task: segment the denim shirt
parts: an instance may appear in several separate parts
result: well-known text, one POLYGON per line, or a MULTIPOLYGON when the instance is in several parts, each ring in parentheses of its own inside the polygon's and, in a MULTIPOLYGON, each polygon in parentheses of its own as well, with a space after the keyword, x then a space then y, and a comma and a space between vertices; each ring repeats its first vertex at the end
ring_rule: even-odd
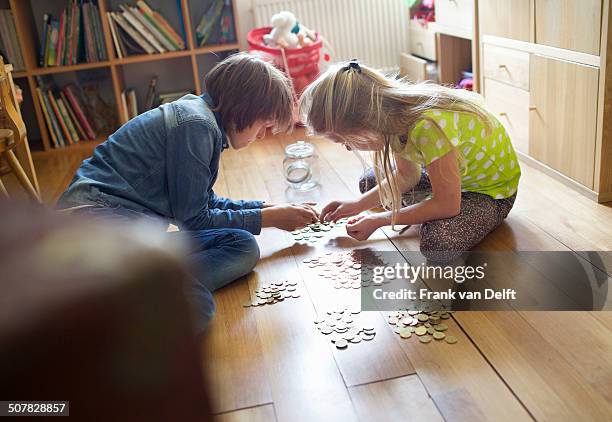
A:
POLYGON ((141 114, 121 127, 104 142, 96 147, 91 158, 85 160, 77 171, 70 185, 58 202, 59 209, 82 205, 100 205, 114 207, 122 207, 149 215, 173 220, 182 230, 200 230, 218 228, 237 228, 246 230, 254 234, 260 234, 262 201, 236 201, 216 196, 212 188, 218 175, 220 155, 227 146, 227 138, 217 115, 211 109, 213 100, 205 93, 201 96, 187 95, 178 100, 141 114))

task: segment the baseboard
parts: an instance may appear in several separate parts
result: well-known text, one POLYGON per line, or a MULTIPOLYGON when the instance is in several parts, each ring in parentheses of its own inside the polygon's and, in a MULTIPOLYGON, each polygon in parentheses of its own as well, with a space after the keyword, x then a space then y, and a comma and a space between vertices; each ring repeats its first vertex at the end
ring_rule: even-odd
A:
MULTIPOLYGON (((515 151, 519 157, 520 161, 542 172, 581 194, 596 202, 606 202, 606 200, 601 200, 602 196, 596 192, 573 180, 541 162, 519 151, 515 151)), ((608 199, 612 201, 612 198, 608 199)))

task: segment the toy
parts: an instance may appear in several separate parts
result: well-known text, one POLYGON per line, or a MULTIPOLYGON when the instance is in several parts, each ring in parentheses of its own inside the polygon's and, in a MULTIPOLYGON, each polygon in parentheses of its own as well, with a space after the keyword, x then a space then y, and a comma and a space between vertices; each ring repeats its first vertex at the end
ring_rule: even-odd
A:
POLYGON ((316 35, 313 31, 298 23, 297 19, 293 13, 288 11, 282 11, 272 17, 271 24, 273 28, 271 32, 264 36, 263 40, 266 45, 282 47, 283 48, 295 48, 299 46, 303 47, 312 44, 316 39, 316 35))

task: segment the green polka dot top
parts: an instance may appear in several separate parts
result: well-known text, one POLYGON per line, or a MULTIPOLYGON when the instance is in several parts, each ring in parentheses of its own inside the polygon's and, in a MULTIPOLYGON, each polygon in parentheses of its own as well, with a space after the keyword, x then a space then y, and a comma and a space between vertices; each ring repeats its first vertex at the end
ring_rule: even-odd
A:
POLYGON ((494 125, 490 134, 486 133, 485 127, 478 117, 470 113, 435 110, 430 110, 423 114, 437 123, 435 126, 430 120, 423 119, 416 124, 405 143, 398 141, 392 145, 393 151, 402 157, 415 163, 427 166, 455 148, 464 159, 462 173, 462 191, 482 193, 499 200, 510 197, 516 194, 521 173, 516 154, 506 130, 495 117, 491 115, 494 125), (445 134, 441 136, 440 130, 445 134))

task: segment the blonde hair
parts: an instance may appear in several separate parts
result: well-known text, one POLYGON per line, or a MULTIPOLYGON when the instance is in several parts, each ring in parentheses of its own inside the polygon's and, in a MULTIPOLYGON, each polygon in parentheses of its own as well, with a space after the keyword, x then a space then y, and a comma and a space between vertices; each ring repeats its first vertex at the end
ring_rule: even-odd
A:
POLYGON ((396 225, 396 219, 401 207, 401 193, 393 169, 395 164, 392 152, 391 145, 401 137, 408 135, 418 122, 424 119, 430 122, 446 138, 443 131, 435 121, 423 114, 427 111, 435 109, 471 113, 481 120, 489 134, 493 124, 489 115, 484 109, 478 95, 465 90, 453 89, 431 83, 412 84, 405 80, 387 76, 376 70, 353 61, 332 66, 305 90, 300 99, 300 116, 311 133, 325 136, 330 134, 347 135, 357 135, 367 133, 379 134, 383 137, 384 145, 383 150, 374 152, 374 171, 378 183, 381 204, 392 211, 392 225, 396 225))

